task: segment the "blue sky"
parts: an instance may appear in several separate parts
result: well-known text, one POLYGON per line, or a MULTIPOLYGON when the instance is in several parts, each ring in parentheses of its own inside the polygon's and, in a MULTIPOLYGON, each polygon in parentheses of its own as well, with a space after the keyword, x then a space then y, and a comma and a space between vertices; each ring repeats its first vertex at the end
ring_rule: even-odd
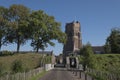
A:
MULTIPOLYGON (((61 22, 62 25, 61 28, 64 32, 65 28, 65 24, 71 22, 75 20, 75 21, 79 21, 81 24, 82 39, 82 43, 85 44, 89 41, 93 46, 99 46, 104 45, 105 41, 107 37, 110 33, 110 30, 114 27, 120 27, 120 0, 0 0, 0 6, 3 6, 8 7, 13 4, 22 4, 28 7, 33 10, 44 10, 46 13, 55 17, 56 21, 61 22)), ((52 50, 53 50, 55 54, 57 54, 62 53, 63 45, 58 43, 59 42, 55 41, 56 45, 57 46, 52 47, 50 46, 47 48, 46 49, 47 51, 52 50)), ((4 46, 3 45, 2 50, 11 50, 15 51, 16 49, 16 44, 10 44, 12 45, 4 46)), ((26 44, 27 45, 21 46, 20 50, 25 50, 30 51, 32 50, 32 46, 31 48, 28 41, 26 44)))

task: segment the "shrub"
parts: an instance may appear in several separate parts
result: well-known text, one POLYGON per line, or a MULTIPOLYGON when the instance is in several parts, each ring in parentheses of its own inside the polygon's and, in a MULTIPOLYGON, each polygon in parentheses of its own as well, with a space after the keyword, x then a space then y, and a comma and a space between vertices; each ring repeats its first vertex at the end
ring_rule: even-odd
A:
POLYGON ((18 60, 15 60, 12 65, 12 72, 15 73, 19 72, 23 72, 24 69, 23 68, 22 61, 18 60))
POLYGON ((13 53, 9 51, 5 50, 7 51, 2 51, 0 54, 0 56, 4 56, 13 55, 13 53))
POLYGON ((83 61, 82 64, 83 62, 83 66, 84 70, 86 70, 86 66, 90 68, 95 68, 95 58, 91 45, 89 43, 84 46, 83 47, 81 50, 81 54, 83 57, 83 61))

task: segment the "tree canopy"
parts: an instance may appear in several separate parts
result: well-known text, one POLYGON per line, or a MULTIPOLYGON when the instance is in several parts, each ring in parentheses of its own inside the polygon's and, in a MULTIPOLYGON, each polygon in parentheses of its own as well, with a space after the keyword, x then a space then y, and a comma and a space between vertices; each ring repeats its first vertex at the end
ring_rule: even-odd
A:
POLYGON ((6 33, 4 32, 6 32, 7 24, 7 15, 6 17, 8 9, 1 6, 0 7, 0 48, 1 50, 1 46, 5 44, 5 37, 6 33))
POLYGON ((25 44, 28 40, 31 40, 31 46, 38 52, 39 48, 40 49, 44 50, 48 45, 54 46, 56 44, 51 40, 58 40, 58 42, 63 43, 65 43, 66 39, 66 37, 65 33, 61 31, 60 24, 60 22, 57 22, 54 17, 47 14, 43 11, 41 10, 33 11, 28 8, 27 7, 23 5, 18 5, 14 4, 7 8, 1 6, 0 9, 0 49, 3 44, 3 42, 12 43, 16 43, 17 45, 17 52, 19 52, 20 46, 25 44))
POLYGON ((29 16, 31 17, 30 22, 30 26, 32 26, 32 31, 33 29, 32 33, 33 32, 31 37, 32 39, 31 47, 32 45, 37 52, 38 52, 39 48, 40 49, 44 50, 45 48, 46 46, 47 48, 48 44, 52 46, 56 45, 52 42, 53 39, 54 41, 54 39, 59 41, 60 42, 65 43, 65 33, 62 32, 60 28, 60 23, 55 21, 54 17, 52 16, 50 16, 45 13, 41 10, 37 11, 31 12, 33 13, 29 16))
POLYGON ((111 31, 111 32, 106 41, 105 48, 106 53, 120 53, 120 28, 113 28, 111 31))
POLYGON ((16 43, 17 45, 17 52, 19 52, 20 46, 20 45, 25 43, 29 36, 27 35, 29 35, 29 31, 27 30, 29 30, 28 25, 29 24, 28 20, 29 16, 29 12, 30 12, 28 8, 22 5, 18 5, 14 4, 15 5, 11 5, 8 9, 8 17, 7 15, 8 19, 8 26, 7 30, 8 28, 7 32, 8 36, 7 34, 6 40, 8 40, 10 44, 11 43, 16 43))
POLYGON ((82 61, 84 69, 85 71, 86 66, 90 68, 94 68, 94 60, 95 62, 94 57, 94 53, 90 44, 91 43, 87 43, 84 47, 83 45, 83 49, 82 47, 80 51, 81 56, 83 56, 83 63, 82 61))

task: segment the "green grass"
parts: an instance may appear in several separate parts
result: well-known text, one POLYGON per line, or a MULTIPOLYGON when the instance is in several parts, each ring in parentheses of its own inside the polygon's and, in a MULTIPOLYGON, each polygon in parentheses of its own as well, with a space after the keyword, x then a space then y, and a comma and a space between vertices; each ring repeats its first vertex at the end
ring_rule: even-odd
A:
POLYGON ((96 55, 95 59, 96 57, 96 62, 95 62, 97 70, 98 69, 99 70, 113 72, 120 71, 120 54, 96 54, 95 57, 96 55))
POLYGON ((95 54, 95 58, 94 56, 95 60, 94 64, 95 66, 95 70, 98 72, 100 72, 104 75, 101 76, 100 74, 99 76, 93 73, 90 73, 92 77, 93 76, 96 80, 107 80, 107 79, 106 75, 103 74, 113 74, 117 76, 119 73, 120 75, 120 54, 95 54))
POLYGON ((22 61, 22 64, 25 70, 30 70, 35 68, 41 64, 39 64, 41 56, 40 54, 35 54, 29 53, 27 54, 17 54, 10 56, 0 56, 0 64, 3 64, 1 65, 5 67, 3 68, 7 71, 5 72, 10 72, 11 70, 12 64, 15 60, 19 60, 22 61))
POLYGON ((0 66, 2 65, 2 67, 0 67, 0 73, 0 74, 3 73, 8 73, 13 72, 11 70, 13 62, 17 60, 21 61, 22 63, 22 64, 24 71, 28 71, 34 69, 38 67, 40 67, 41 61, 45 63, 51 63, 51 56, 45 56, 43 60, 43 56, 41 54, 33 53, 19 54, 21 53, 17 54, 17 53, 13 55, 4 56, 0 56, 0 66))
POLYGON ((30 79, 31 80, 37 80, 44 76, 48 71, 44 71, 35 76, 30 79))
MULTIPOLYGON (((94 56, 95 60, 95 64, 94 62, 95 68, 97 71, 101 71, 111 73, 117 73, 118 74, 119 73, 120 75, 120 54, 95 54, 95 58, 94 56)), ((82 61, 82 56, 80 56, 78 57, 80 64, 82 61)))

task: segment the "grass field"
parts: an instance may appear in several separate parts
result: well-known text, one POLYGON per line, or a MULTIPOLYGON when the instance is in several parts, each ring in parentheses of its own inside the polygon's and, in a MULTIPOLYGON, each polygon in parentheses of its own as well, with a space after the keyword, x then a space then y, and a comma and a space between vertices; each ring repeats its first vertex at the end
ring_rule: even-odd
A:
POLYGON ((96 63, 96 68, 99 70, 105 71, 109 71, 111 73, 120 73, 120 54, 96 54, 95 57, 96 55, 95 59, 96 57, 95 61, 96 59, 95 65, 96 63))
MULTIPOLYGON (((95 55, 94 59, 95 58, 94 60, 96 61, 94 63, 96 70, 105 72, 114 73, 120 74, 120 54, 95 54, 94 57, 95 55)), ((82 61, 82 57, 79 57, 79 61, 81 62, 82 61)))
POLYGON ((18 60, 22 62, 22 64, 24 71, 28 71, 32 69, 34 69, 40 66, 41 62, 41 60, 45 62, 47 63, 50 62, 51 57, 49 56, 47 56, 42 60, 43 56, 41 54, 33 53, 28 53, 24 54, 17 54, 6 56, 0 56, 0 72, 4 73, 8 73, 11 72, 11 68, 14 61, 18 60))

